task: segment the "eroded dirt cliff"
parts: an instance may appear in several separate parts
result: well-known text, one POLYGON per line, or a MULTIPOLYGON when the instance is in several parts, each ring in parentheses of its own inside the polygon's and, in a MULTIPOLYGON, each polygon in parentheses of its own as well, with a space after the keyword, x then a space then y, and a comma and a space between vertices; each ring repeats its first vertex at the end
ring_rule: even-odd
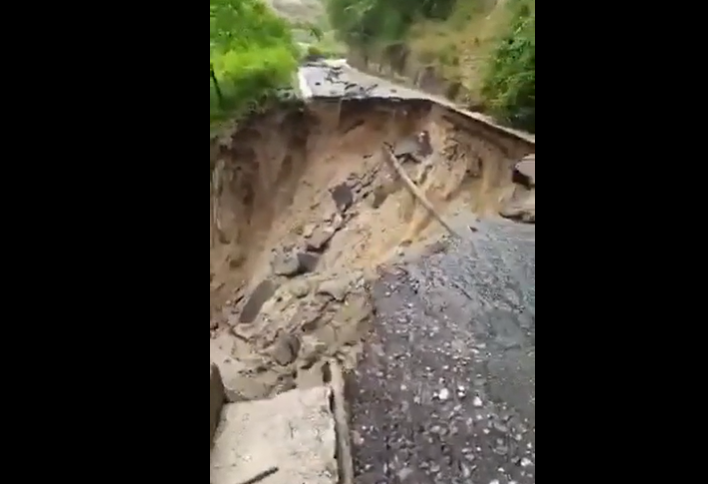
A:
POLYGON ((390 145, 408 174, 443 218, 472 213, 471 219, 499 216, 526 189, 513 174, 518 161, 535 150, 535 145, 430 102, 371 99, 328 103, 322 101, 270 112, 253 118, 239 129, 212 143, 210 178, 210 354, 221 370, 228 400, 235 401, 268 397, 295 387, 309 387, 322 383, 322 364, 329 356, 339 359, 346 368, 354 368, 363 335, 370 329, 372 306, 370 295, 371 281, 377 267, 388 262, 407 259, 449 236, 404 186, 385 160, 384 148, 390 145))

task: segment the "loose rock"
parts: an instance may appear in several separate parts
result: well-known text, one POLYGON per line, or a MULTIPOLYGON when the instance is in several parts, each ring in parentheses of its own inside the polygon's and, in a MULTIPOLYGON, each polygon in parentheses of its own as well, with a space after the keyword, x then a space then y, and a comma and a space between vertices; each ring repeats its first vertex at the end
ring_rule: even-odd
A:
POLYGON ((309 281, 295 281, 288 287, 290 294, 299 299, 306 297, 309 293, 311 289, 309 281))
POLYGON ((319 261, 319 256, 309 253, 299 253, 297 256, 298 263, 299 265, 300 273, 314 272, 316 268, 319 261))
POLYGON ((317 265, 319 258, 317 255, 309 253, 296 253, 291 252, 287 253, 281 254, 273 261, 272 267, 273 271, 276 275, 288 277, 293 277, 314 271, 317 265))
POLYGON ((347 279, 335 279, 321 283, 318 288, 317 294, 326 295, 330 296, 340 303, 345 299, 350 286, 350 281, 347 279))
POLYGON ((267 301, 275 294, 277 287, 274 283, 268 280, 264 280, 255 289, 249 298, 248 302, 245 305, 239 317, 239 322, 243 324, 250 324, 257 318, 265 302, 267 301))
POLYGON ((331 190, 331 194, 337 208, 338 212, 343 212, 352 206, 354 199, 352 190, 347 184, 343 183, 338 185, 331 190))
POLYGON ((523 158, 515 167, 516 172, 524 179, 525 183, 528 187, 535 187, 536 174, 535 153, 523 158))
POLYGON ((294 362, 297 358, 301 345, 300 341, 295 335, 286 333, 281 333, 273 346, 271 353, 274 360, 282 366, 286 366, 294 362))
POLYGON ((318 227, 307 240, 307 249, 308 251, 320 253, 325 249, 332 238, 336 232, 335 228, 329 227, 318 227))
POLYGON ((296 275, 299 269, 299 263, 296 254, 290 253, 284 253, 278 255, 272 264, 273 271, 276 275, 289 277, 296 275))

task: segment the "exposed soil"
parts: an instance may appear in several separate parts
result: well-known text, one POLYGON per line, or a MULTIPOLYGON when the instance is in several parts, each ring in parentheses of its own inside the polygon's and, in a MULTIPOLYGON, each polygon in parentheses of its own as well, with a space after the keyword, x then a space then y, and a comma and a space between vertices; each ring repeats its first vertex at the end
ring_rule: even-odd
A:
POLYGON ((448 235, 403 185, 384 160, 383 146, 390 144, 408 173, 443 217, 474 213, 470 218, 496 217, 512 204, 518 208, 519 191, 530 190, 513 177, 516 163, 535 149, 533 145, 424 100, 399 102, 372 99, 331 103, 322 102, 270 112, 254 118, 235 133, 212 143, 210 202, 210 354, 221 370, 228 401, 238 401, 269 397, 296 387, 308 388, 323 383, 322 365, 326 357, 337 358, 347 370, 355 367, 363 337, 370 329, 373 306, 370 294, 377 267, 384 263, 407 260, 448 235))

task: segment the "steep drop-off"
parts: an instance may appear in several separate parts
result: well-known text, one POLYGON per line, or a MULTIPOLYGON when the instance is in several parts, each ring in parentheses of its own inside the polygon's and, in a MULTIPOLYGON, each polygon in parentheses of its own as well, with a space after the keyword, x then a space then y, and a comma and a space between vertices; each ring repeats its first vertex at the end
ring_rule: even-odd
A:
POLYGON ((442 217, 469 214, 472 226, 477 217, 498 217, 523 189, 514 176, 514 166, 525 156, 535 151, 534 144, 428 101, 391 101, 371 99, 330 103, 321 102, 269 112, 256 117, 219 140, 212 141, 210 177, 210 301, 211 357, 221 368, 228 399, 234 401, 268 397, 292 388, 317 384, 317 369, 324 358, 335 357, 352 367, 370 318, 369 277, 380 264, 413 255, 446 234, 425 208, 411 195, 385 161, 384 146, 391 145, 407 172, 442 217))

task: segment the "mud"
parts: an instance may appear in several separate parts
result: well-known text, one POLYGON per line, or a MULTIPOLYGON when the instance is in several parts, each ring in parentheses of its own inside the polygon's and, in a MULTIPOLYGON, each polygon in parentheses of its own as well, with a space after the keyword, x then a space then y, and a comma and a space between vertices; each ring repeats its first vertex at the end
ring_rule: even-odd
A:
POLYGON ((381 264, 415 258, 446 232, 403 186, 384 158, 383 145, 393 146, 405 169, 437 211, 447 217, 494 218, 504 211, 519 189, 513 175, 517 162, 535 150, 534 145, 428 101, 361 99, 339 102, 315 101, 307 107, 293 106, 256 117, 211 145, 210 201, 210 354, 220 368, 227 399, 232 402, 271 397, 294 388, 308 388, 322 383, 322 363, 327 357, 339 360, 347 371, 355 368, 372 323, 372 285, 381 264))

